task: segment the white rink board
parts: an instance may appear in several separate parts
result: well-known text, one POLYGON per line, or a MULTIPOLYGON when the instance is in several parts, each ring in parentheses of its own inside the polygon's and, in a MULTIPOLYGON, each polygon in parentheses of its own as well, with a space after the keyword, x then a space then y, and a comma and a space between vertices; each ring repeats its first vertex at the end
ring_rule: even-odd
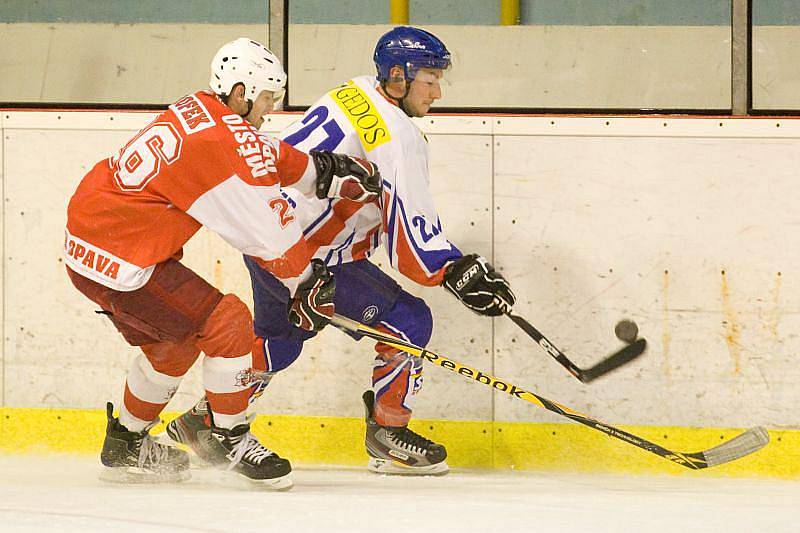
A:
POLYGON ((4 319, 5 377, 5 407, 99 407, 110 394, 119 392, 130 350, 107 319, 92 312, 96 307, 72 287, 61 261, 68 200, 81 178, 100 158, 124 144, 134 131, 6 129, 4 161, 7 171, 4 182, 6 212, 5 221, 4 287, 6 310, 4 319))
MULTIPOLYGON (((796 364, 798 316, 795 303, 800 254, 795 203, 800 142, 795 139, 538 137, 497 137, 495 158, 496 256, 503 260, 517 293, 527 298, 517 308, 531 317, 562 349, 587 363, 618 344, 612 333, 615 322, 624 315, 635 319, 651 347, 643 360, 582 391, 554 365, 518 365, 518 333, 510 323, 497 324, 498 373, 533 384, 541 393, 613 423, 747 426, 756 421, 770 425, 797 424, 796 406, 800 400, 800 369, 796 364)), ((498 403, 498 420, 550 419, 505 398, 498 403)))
MULTIPOLYGON (((431 143, 431 186, 447 234, 465 253, 476 251, 490 257, 511 280, 520 301, 518 309, 583 367, 620 345, 613 336, 613 324, 625 315, 637 320, 651 350, 636 364, 588 387, 580 384, 507 321, 482 319, 466 311, 441 290, 403 285, 430 302, 436 320, 432 349, 611 423, 673 425, 797 427, 800 374, 793 355, 797 353, 798 223, 792 208, 798 189, 794 175, 800 159, 800 122, 787 119, 721 119, 444 116, 419 120, 431 143)), ((98 407, 121 396, 125 368, 135 352, 70 284, 60 259, 66 203, 80 178, 99 158, 108 156, 153 116, 147 113, 3 112, 5 316, 2 366, 4 407, 98 407)), ((360 416, 360 393, 368 386, 372 357, 371 342, 354 343, 336 330, 323 332, 290 369, 273 381, 258 410, 279 414, 360 416)), ((543 410, 493 394, 485 387, 430 367, 415 411, 418 417, 462 420, 553 421, 543 410)), ((218 287, 251 301, 249 280, 239 254, 215 236, 202 230, 186 248, 185 262, 218 287)), ((196 368, 183 384, 171 409, 186 407, 202 392, 196 368)), ((277 114, 267 127, 276 130, 297 117, 277 114)), ((385 256, 376 253, 375 261, 385 266, 385 256)))
MULTIPOLYGON (((5 382, 4 370, 5 362, 4 353, 5 341, 0 344, 0 405, 3 405, 3 401, 5 388, 4 384, 5 382)), ((5 168, 3 155, 4 151, 3 123, 4 115, 0 113, 0 183, 4 178, 5 168)), ((4 198, 0 203, 0 247, 2 247, 4 240, 4 234, 5 206, 6 202, 4 198)), ((5 311, 5 305, 0 305, 0 333, 5 339, 5 331, 3 330, 5 311)), ((0 283, 0 302, 5 302, 5 290, 4 283, 0 283)), ((0 265, 0 279, 4 279, 4 268, 5 260, 0 265)))

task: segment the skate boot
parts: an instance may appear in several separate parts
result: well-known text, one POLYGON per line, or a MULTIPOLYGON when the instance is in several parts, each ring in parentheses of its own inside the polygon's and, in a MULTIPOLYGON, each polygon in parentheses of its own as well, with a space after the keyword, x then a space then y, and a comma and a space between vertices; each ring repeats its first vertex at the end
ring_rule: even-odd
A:
POLYGON ((274 452, 262 445, 250 431, 250 426, 248 422, 229 429, 212 426, 211 432, 212 436, 219 444, 224 454, 213 462, 219 467, 237 473, 251 481, 259 483, 276 490, 286 490, 292 487, 292 482, 288 476, 291 471, 291 466, 289 461, 280 457, 274 452))
POLYGON ((213 419, 207 401, 204 397, 191 409, 168 424, 166 430, 167 435, 174 441, 185 445, 193 451, 203 464, 235 472, 246 478, 267 485, 270 489, 281 490, 291 488, 293 482, 287 477, 291 470, 290 463, 259 443, 256 437, 249 433, 249 423, 238 426, 230 430, 213 427, 213 419))
POLYGON ((367 467, 371 472, 386 474, 413 475, 443 475, 449 472, 449 467, 445 461, 447 454, 444 446, 433 442, 415 433, 407 427, 388 427, 378 425, 373 417, 374 399, 374 393, 371 389, 363 394, 366 411, 366 449, 370 459, 367 467))
POLYGON ((218 466, 229 462, 226 456, 228 452, 222 446, 220 442, 211 435, 210 415, 207 401, 204 397, 191 409, 169 423, 166 428, 167 435, 175 442, 183 444, 189 448, 199 459, 203 466, 218 466))
POLYGON ((189 458, 187 453, 174 447, 154 442, 148 431, 157 423, 157 420, 140 432, 133 432, 124 427, 113 415, 113 405, 109 402, 107 406, 107 424, 106 435, 101 454, 101 461, 104 466, 99 478, 105 481, 124 483, 150 483, 184 481, 190 478, 189 467, 189 458))

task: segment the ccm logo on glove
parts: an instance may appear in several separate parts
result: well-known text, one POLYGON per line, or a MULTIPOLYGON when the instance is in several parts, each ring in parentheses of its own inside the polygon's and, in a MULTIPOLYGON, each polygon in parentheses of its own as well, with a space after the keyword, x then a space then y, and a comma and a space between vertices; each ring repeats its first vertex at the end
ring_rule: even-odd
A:
POLYGON ((477 265, 474 265, 461 276, 461 278, 457 281, 455 286, 456 290, 461 290, 470 282, 473 277, 481 272, 481 268, 477 265))
POLYGON ((499 316, 511 309, 516 300, 508 282, 482 257, 476 254, 470 254, 459 259, 446 268, 442 285, 472 311, 485 316, 499 316))

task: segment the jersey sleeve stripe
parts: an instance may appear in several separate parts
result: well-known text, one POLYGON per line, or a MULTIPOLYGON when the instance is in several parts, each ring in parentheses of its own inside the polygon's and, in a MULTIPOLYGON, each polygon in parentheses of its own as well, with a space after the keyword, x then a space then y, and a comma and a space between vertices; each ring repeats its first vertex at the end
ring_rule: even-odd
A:
POLYGON ((397 267, 400 272, 414 281, 425 286, 433 286, 440 285, 443 279, 443 270, 431 274, 423 268, 414 253, 409 246, 402 225, 398 229, 398 235, 396 252, 397 256, 397 267))
POLYGON ((425 250, 418 245, 414 238, 413 232, 409 224, 402 199, 398 199, 401 222, 405 230, 402 234, 406 241, 408 249, 417 260, 422 270, 432 275, 442 269, 448 261, 460 257, 461 255, 460 251, 448 241, 442 237, 439 240, 448 247, 429 250, 425 250))
POLYGON ((362 207, 362 205, 354 202, 337 201, 333 207, 333 216, 312 235, 310 235, 307 239, 312 249, 312 255, 320 248, 324 246, 330 245, 346 226, 346 221, 362 207))
POLYGON ((352 256, 354 260, 364 259, 367 255, 373 245, 380 226, 376 226, 368 231, 365 237, 361 240, 355 243, 352 248, 352 256))
POLYGON ((316 227, 332 213, 334 199, 328 199, 328 205, 321 215, 316 219, 308 226, 304 229, 304 233, 307 237, 313 232, 316 227))
POLYGON ((387 251, 391 265, 395 265, 397 259, 395 254, 396 232, 396 228, 397 196, 392 194, 391 200, 391 204, 389 211, 388 220, 384 219, 384 226, 386 229, 387 238, 388 242, 387 251))

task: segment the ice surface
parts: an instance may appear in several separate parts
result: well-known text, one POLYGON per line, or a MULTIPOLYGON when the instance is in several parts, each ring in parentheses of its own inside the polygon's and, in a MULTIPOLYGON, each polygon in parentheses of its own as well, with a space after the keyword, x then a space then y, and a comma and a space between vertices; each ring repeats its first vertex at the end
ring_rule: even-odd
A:
POLYGON ((113 485, 98 481, 99 460, 82 456, 0 456, 0 531, 5 532, 224 532, 404 532, 446 531, 600 532, 795 532, 800 531, 800 482, 712 478, 700 472, 678 477, 646 477, 573 474, 455 471, 445 477, 405 478, 379 476, 360 470, 328 469, 298 469, 293 473, 294 489, 284 493, 253 490, 245 482, 231 481, 217 471, 193 470, 193 480, 175 485, 113 485))

